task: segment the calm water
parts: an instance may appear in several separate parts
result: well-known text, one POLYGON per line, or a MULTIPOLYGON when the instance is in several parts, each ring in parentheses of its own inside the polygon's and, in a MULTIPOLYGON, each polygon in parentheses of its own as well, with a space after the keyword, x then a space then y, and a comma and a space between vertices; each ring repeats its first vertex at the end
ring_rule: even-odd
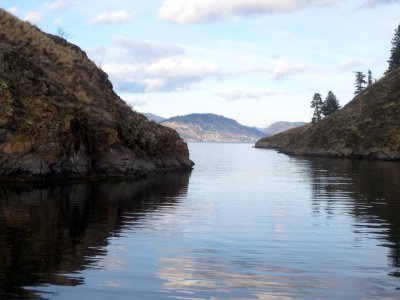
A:
POLYGON ((191 157, 197 163, 192 173, 167 175, 138 182, 105 182, 58 185, 47 187, 34 186, 12 187, 0 186, 0 299, 290 299, 400 299, 400 163, 294 158, 271 151, 254 149, 249 144, 190 144, 191 157))

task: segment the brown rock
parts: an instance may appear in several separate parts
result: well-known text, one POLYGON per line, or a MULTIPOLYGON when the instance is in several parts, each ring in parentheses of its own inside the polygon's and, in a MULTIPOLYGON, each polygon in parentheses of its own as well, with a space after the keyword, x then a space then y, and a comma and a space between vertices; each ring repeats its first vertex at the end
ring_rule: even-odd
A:
POLYGON ((102 71, 77 47, 58 37, 43 33, 39 29, 17 19, 0 9, 0 180, 11 180, 50 179, 63 177, 130 176, 144 175, 175 170, 190 169, 193 164, 190 160, 187 146, 175 131, 148 121, 145 117, 133 111, 115 93, 106 73, 102 71))

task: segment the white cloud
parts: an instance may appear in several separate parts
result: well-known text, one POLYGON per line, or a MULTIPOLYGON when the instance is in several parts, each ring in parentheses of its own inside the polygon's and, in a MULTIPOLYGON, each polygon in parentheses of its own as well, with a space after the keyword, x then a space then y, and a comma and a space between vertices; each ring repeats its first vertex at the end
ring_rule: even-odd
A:
POLYGON ((105 47, 101 45, 98 45, 93 48, 87 51, 89 55, 89 56, 93 56, 104 55, 106 53, 106 49, 105 47))
POLYGON ((192 83, 199 82, 208 78, 217 77, 220 72, 214 65, 206 61, 196 61, 189 59, 183 59, 165 58, 156 62, 145 64, 109 64, 104 66, 104 70, 108 73, 115 83, 118 89, 123 90, 141 92, 179 91, 187 89, 192 83))
POLYGON ((14 15, 17 13, 19 8, 16 6, 14 7, 12 7, 8 9, 8 12, 14 15))
POLYGON ((209 22, 227 18, 234 16, 242 16, 259 14, 278 13, 288 13, 303 9, 310 7, 319 7, 333 5, 343 0, 282 0, 278 1, 274 0, 165 0, 162 6, 159 10, 159 18, 177 23, 198 23, 209 22))
POLYGON ((53 24, 57 26, 59 26, 63 24, 63 19, 61 18, 57 18, 53 20, 53 24))
POLYGON ((339 71, 344 71, 353 70, 353 72, 355 68, 365 65, 365 63, 359 60, 344 60, 339 63, 339 71))
POLYGON ((241 90, 237 89, 238 90, 228 91, 223 92, 216 94, 229 102, 232 102, 236 100, 243 99, 258 99, 261 97, 258 94, 241 90))
POLYGON ((37 12, 28 12, 24 18, 23 20, 28 22, 34 25, 36 25, 43 19, 43 15, 41 13, 37 12))
POLYGON ((130 100, 126 100, 125 102, 129 105, 134 108, 136 107, 143 106, 147 105, 147 102, 146 101, 135 98, 136 99, 130 100))
POLYGON ((70 1, 66 0, 55 0, 57 1, 49 2, 44 2, 43 7, 45 10, 56 11, 61 10, 67 7, 70 3, 70 1))
POLYGON ((380 5, 391 4, 400 4, 400 0, 365 0, 361 5, 360 7, 363 8, 368 8, 380 5))
POLYGON ((121 24, 129 22, 132 19, 133 15, 132 13, 131 15, 124 11, 120 11, 111 13, 107 12, 104 12, 100 14, 91 21, 91 24, 94 25, 115 24, 121 24))
POLYGON ((289 76, 297 74, 302 73, 304 72, 306 68, 303 64, 291 64, 283 60, 278 60, 272 73, 272 74, 273 79, 280 79, 289 76))
POLYGON ((124 37, 115 37, 114 39, 116 43, 124 49, 126 53, 126 59, 131 62, 155 61, 161 58, 177 56, 181 55, 185 53, 184 49, 180 47, 172 45, 166 45, 160 44, 144 41, 133 41, 124 37))

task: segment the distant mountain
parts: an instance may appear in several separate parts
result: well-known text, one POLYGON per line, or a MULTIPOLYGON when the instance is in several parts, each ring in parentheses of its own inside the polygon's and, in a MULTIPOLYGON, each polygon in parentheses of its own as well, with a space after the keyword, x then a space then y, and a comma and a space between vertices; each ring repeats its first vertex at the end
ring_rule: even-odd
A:
POLYGON ((145 116, 151 121, 156 121, 154 122, 159 123, 165 120, 166 118, 150 113, 141 113, 145 116))
POLYGON ((281 121, 272 124, 268 127, 266 128, 264 132, 265 132, 266 136, 271 136, 285 131, 289 129, 301 126, 305 124, 305 122, 289 122, 281 121))
POLYGON ((191 114, 184 116, 180 116, 167 119, 161 122, 162 125, 175 129, 185 141, 214 142, 252 142, 266 135, 254 128, 245 126, 240 124, 236 121, 222 116, 208 113, 210 114, 191 114))

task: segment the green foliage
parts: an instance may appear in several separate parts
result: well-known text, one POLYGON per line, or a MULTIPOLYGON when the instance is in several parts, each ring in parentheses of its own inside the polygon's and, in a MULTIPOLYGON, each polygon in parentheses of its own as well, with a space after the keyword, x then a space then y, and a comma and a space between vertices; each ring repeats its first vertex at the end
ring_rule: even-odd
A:
POLYGON ((321 108, 321 111, 324 116, 328 116, 334 113, 340 109, 341 107, 337 98, 333 93, 332 91, 329 91, 327 96, 321 108))
POLYGON ((395 31, 395 34, 392 40, 392 46, 390 59, 388 61, 389 64, 387 72, 393 71, 394 70, 400 67, 400 23, 398 27, 395 31))
POLYGON ((363 72, 359 71, 358 71, 356 72, 355 73, 356 78, 355 83, 355 87, 356 89, 354 93, 356 95, 360 94, 365 88, 365 84, 367 84, 367 81, 365 80, 366 76, 363 72))
POLYGON ((368 78, 367 80, 368 86, 372 85, 373 81, 372 72, 371 70, 368 70, 368 78))
POLYGON ((312 119, 312 123, 315 123, 320 121, 322 117, 322 109, 323 103, 321 95, 319 93, 315 93, 311 102, 311 108, 314 108, 313 118, 312 119))

